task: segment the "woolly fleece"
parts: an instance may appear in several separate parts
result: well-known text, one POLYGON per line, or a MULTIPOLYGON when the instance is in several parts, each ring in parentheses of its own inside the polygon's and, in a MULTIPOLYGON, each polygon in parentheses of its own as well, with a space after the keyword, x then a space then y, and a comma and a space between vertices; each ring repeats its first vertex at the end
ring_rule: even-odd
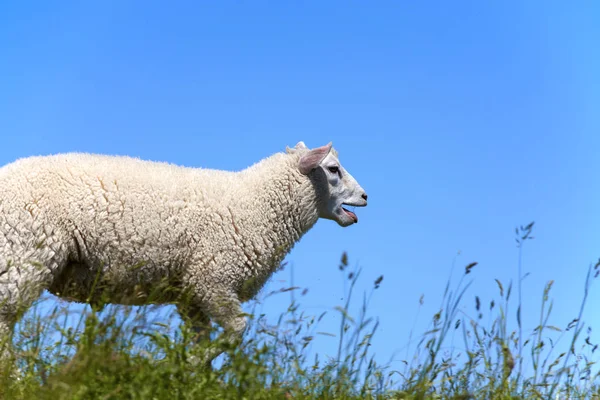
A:
POLYGON ((62 298, 94 304, 100 300, 100 292, 106 294, 112 303, 139 305, 152 301, 159 303, 177 302, 178 291, 162 290, 167 287, 190 290, 191 305, 180 311, 206 324, 210 318, 228 330, 240 335, 246 325, 239 304, 253 297, 275 270, 297 241, 317 222, 326 191, 318 179, 299 168, 302 155, 310 151, 300 144, 294 149, 273 155, 242 171, 234 172, 184 167, 126 157, 75 153, 24 158, 0 168, 0 332, 11 333, 19 310, 25 309, 46 289, 62 298))

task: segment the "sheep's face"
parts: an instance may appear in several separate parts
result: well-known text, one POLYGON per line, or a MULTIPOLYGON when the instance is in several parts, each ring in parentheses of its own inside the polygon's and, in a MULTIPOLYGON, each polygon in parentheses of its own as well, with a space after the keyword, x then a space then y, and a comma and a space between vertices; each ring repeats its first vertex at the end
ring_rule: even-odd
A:
POLYGON ((301 142, 296 146, 296 150, 302 148, 307 150, 300 158, 299 168, 301 172, 309 177, 313 183, 316 190, 319 217, 336 221, 339 225, 345 227, 358 222, 358 216, 347 207, 363 207, 367 205, 367 195, 364 190, 351 175, 343 167, 339 161, 336 151, 332 149, 331 144, 308 151, 301 142))

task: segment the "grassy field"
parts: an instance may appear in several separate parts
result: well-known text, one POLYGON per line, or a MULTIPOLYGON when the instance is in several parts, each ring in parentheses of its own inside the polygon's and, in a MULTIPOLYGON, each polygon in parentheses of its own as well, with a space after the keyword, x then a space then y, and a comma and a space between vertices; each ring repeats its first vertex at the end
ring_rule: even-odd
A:
MULTIPOLYGON (((293 296, 288 310, 273 327, 268 324, 264 315, 251 313, 249 329, 242 345, 233 346, 217 343, 193 345, 193 336, 186 326, 173 330, 168 316, 146 312, 148 309, 114 308, 99 314, 88 312, 74 316, 61 306, 44 315, 29 311, 21 323, 13 341, 17 350, 14 364, 3 364, 0 379, 0 397, 6 399, 368 399, 600 399, 593 358, 596 347, 586 335, 587 328, 581 319, 591 282, 596 277, 600 263, 590 266, 585 282, 580 310, 574 310, 574 319, 566 328, 551 325, 551 291, 553 282, 548 282, 542 295, 539 325, 530 335, 524 335, 519 317, 515 328, 510 330, 507 321, 508 310, 518 315, 521 307, 521 287, 497 281, 498 295, 490 304, 482 304, 476 296, 475 305, 476 319, 472 319, 459 312, 476 263, 466 264, 456 287, 447 286, 442 299, 443 307, 432 316, 430 329, 420 335, 415 353, 401 372, 376 363, 369 350, 369 345, 377 333, 377 320, 369 315, 368 303, 371 293, 356 295, 353 291, 361 270, 350 270, 345 253, 339 265, 350 285, 346 304, 336 309, 342 316, 337 339, 339 344, 336 358, 308 357, 308 349, 318 330, 319 321, 324 316, 311 316, 302 311, 293 296), (208 345, 222 347, 228 356, 213 371, 191 367, 188 360, 208 345), (362 298, 359 315, 349 316, 353 298, 362 298), (569 343, 571 351, 558 353, 555 342, 558 338, 569 343), (462 337, 462 343, 455 348, 446 343, 450 335, 462 337), (524 372, 523 363, 525 359, 533 367, 524 372), (75 328, 66 321, 79 321, 75 328), (149 315, 161 315, 151 321, 149 315), (482 326, 483 319, 491 322, 482 326), (485 312, 490 318, 481 318, 485 312)), ((533 224, 517 229, 519 253, 530 236, 533 224)), ((373 293, 382 283, 382 277, 373 284, 373 293)))

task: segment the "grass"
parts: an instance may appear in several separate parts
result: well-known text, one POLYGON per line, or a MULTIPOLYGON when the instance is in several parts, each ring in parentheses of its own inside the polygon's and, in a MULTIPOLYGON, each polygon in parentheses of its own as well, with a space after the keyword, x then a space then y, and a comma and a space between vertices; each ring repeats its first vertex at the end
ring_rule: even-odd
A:
POLYGON ((283 289, 266 297, 290 294, 290 305, 273 327, 258 310, 258 302, 249 317, 250 323, 242 345, 232 346, 218 341, 193 345, 193 335, 185 325, 174 330, 170 314, 148 312, 153 307, 140 308, 112 307, 103 313, 87 312, 71 315, 68 308, 59 304, 50 313, 40 314, 35 307, 21 322, 13 340, 16 350, 15 363, 3 365, 0 374, 0 397, 6 399, 389 399, 600 399, 594 356, 598 346, 591 342, 590 328, 581 319, 593 279, 598 275, 600 261, 589 267, 583 286, 581 306, 573 320, 565 328, 551 325, 553 281, 548 282, 543 291, 538 324, 532 332, 526 332, 521 324, 522 294, 521 255, 526 244, 532 237, 533 223, 516 229, 519 258, 516 286, 496 280, 498 296, 485 306, 475 295, 474 318, 463 311, 472 277, 477 268, 476 262, 466 265, 456 286, 451 287, 453 266, 438 311, 432 317, 429 329, 418 337, 413 354, 407 354, 403 370, 394 370, 388 365, 379 365, 369 350, 379 322, 368 314, 370 300, 382 283, 383 276, 376 280, 370 292, 363 295, 356 316, 350 315, 361 270, 349 268, 347 254, 343 255, 339 266, 343 279, 347 281, 346 303, 333 309, 341 315, 335 356, 327 359, 309 355, 312 342, 319 338, 319 323, 329 315, 311 316, 302 310, 298 299, 304 293, 298 288, 283 289), (191 367, 189 359, 207 346, 220 346, 227 355, 216 369, 206 370, 191 367), (508 322, 508 315, 516 315, 517 324, 513 328, 508 322), (457 336, 461 346, 453 345, 457 336))

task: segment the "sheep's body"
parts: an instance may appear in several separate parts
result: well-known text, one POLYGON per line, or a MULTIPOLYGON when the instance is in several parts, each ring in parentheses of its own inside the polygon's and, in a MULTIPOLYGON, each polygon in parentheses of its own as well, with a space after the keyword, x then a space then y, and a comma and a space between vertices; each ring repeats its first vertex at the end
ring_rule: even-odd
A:
POLYGON ((210 317, 226 328, 239 334, 244 329, 245 321, 239 314, 241 303, 256 294, 300 237, 314 225, 319 217, 319 199, 314 182, 299 171, 297 166, 303 152, 291 151, 287 154, 278 153, 240 172, 188 168, 130 158, 75 153, 22 159, 0 168, 0 331, 11 331, 20 307, 28 307, 43 289, 70 300, 95 303, 102 292, 111 303, 138 305, 151 301, 161 303, 176 302, 180 291, 165 288, 188 290, 192 297, 187 312, 205 324, 210 317))

